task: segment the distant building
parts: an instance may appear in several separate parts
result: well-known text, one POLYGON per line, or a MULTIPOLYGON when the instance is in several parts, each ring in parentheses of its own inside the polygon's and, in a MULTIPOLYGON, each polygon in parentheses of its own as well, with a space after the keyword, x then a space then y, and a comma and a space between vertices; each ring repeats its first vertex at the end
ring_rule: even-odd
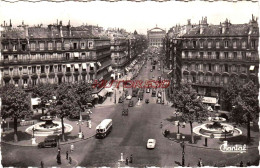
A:
POLYGON ((149 44, 149 47, 163 47, 163 38, 165 37, 166 33, 166 31, 158 27, 157 28, 157 24, 156 27, 152 29, 147 31, 147 36, 149 44))

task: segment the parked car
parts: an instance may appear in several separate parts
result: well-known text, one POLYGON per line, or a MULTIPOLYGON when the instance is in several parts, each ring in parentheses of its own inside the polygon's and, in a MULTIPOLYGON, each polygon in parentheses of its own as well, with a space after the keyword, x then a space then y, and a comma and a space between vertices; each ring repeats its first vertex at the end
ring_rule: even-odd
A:
POLYGON ((130 101, 128 106, 131 107, 133 107, 133 101, 132 100, 130 101))
POLYGON ((157 97, 160 98, 162 97, 161 92, 158 92, 157 97))
POLYGON ((44 141, 39 143, 38 146, 40 148, 55 147, 57 147, 57 140, 55 139, 45 139, 44 141))
POLYGON ((120 97, 118 102, 121 103, 125 102, 124 101, 123 97, 120 97))
POLYGON ((150 93, 150 88, 147 88, 146 91, 146 93, 150 93))
POLYGON ((154 89, 152 92, 152 97, 156 97, 156 91, 154 89))
POLYGON ((131 100, 132 98, 132 96, 131 95, 127 95, 126 98, 127 100, 131 100))
POLYGON ((157 104, 161 104, 161 98, 158 98, 157 100, 157 104))
POLYGON ((124 116, 128 116, 128 109, 123 109, 122 114, 124 116))
POLYGON ((144 101, 148 104, 149 103, 149 99, 147 99, 144 101))
POLYGON ((147 143, 147 147, 146 145, 147 149, 154 149, 156 144, 156 140, 154 139, 148 139, 147 143))

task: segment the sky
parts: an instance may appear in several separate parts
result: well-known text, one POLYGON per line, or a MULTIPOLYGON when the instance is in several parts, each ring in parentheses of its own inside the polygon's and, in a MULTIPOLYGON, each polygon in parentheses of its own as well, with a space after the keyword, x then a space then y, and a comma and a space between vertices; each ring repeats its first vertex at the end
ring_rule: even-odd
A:
POLYGON ((252 16, 252 14, 259 17, 259 4, 251 2, 242 2, 240 1, 236 3, 230 2, 205 2, 201 1, 185 2, 178 2, 174 1, 166 2, 154 2, 150 1, 144 2, 131 2, 127 1, 119 2, 106 2, 102 1, 84 2, 65 2, 61 3, 47 2, 39 2, 35 3, 27 2, 21 2, 11 3, 0 1, 0 23, 3 24, 4 20, 9 23, 10 18, 14 26, 21 24, 23 20, 25 24, 31 25, 43 24, 44 26, 62 20, 63 24, 67 24, 69 20, 73 26, 78 26, 84 24, 89 24, 98 25, 106 28, 110 27, 123 28, 130 32, 137 30, 138 33, 146 34, 147 30, 155 27, 156 25, 161 28, 167 30, 171 27, 177 24, 181 24, 182 25, 187 23, 187 19, 191 19, 191 23, 198 24, 202 17, 207 16, 208 24, 218 24, 221 22, 225 21, 226 18, 230 19, 232 24, 239 24, 248 23, 252 16))

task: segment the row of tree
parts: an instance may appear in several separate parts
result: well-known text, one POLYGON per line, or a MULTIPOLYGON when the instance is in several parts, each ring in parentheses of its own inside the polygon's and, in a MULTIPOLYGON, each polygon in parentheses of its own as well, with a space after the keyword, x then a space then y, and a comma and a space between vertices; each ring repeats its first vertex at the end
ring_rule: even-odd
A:
MULTIPOLYGON (((259 115, 258 87, 254 82, 250 81, 246 84, 242 84, 238 78, 233 78, 227 86, 223 88, 221 95, 221 99, 230 107, 230 114, 231 120, 237 123, 246 124, 247 126, 247 137, 250 141, 250 122, 257 122, 259 115)), ((174 90, 172 99, 173 105, 175 108, 182 112, 182 119, 190 124, 191 138, 191 143, 194 143, 193 130, 192 124, 195 122, 200 122, 206 119, 209 114, 206 106, 202 102, 203 97, 199 96, 197 92, 193 89, 191 85, 187 83, 183 83, 180 85, 175 87, 174 90)))
POLYGON ((92 103, 93 98, 92 95, 92 87, 89 83, 80 82, 74 84, 64 83, 60 85, 45 84, 41 84, 37 85, 33 88, 31 92, 25 92, 22 88, 16 87, 13 85, 6 85, 0 88, 0 95, 2 102, 1 116, 4 118, 12 118, 14 122, 14 141, 17 142, 18 140, 17 133, 18 123, 18 119, 22 119, 29 116, 33 115, 31 108, 31 97, 37 97, 41 99, 40 107, 42 108, 42 115, 47 103, 49 104, 48 108, 48 112, 52 115, 56 115, 61 119, 62 125, 62 140, 65 141, 64 132, 65 129, 64 124, 64 118, 68 116, 79 116, 81 112, 84 112, 86 107, 88 103, 92 103))

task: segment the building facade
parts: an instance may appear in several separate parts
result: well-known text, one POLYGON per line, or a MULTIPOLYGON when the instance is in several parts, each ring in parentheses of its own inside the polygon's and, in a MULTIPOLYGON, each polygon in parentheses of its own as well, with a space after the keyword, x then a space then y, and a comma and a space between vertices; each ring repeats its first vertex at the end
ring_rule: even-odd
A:
POLYGON ((156 27, 152 29, 147 31, 147 35, 149 46, 150 47, 163 47, 163 38, 165 37, 166 33, 166 31, 158 27, 157 28, 157 24, 156 27))
MULTIPOLYGON (((259 55, 258 52, 258 46, 259 34, 257 18, 253 17, 248 24, 232 24, 228 19, 218 25, 208 25, 206 17, 201 20, 199 24, 193 27, 180 37, 181 43, 181 54, 175 56, 181 59, 181 75, 182 81, 191 83, 198 93, 201 95, 209 97, 218 98, 221 93, 223 87, 227 85, 232 78, 237 77, 244 83, 250 80, 254 81, 258 86, 259 55)), ((174 56, 174 55, 170 53, 170 47, 173 43, 171 42, 165 47, 170 56, 174 56)))
POLYGON ((54 83, 59 84, 63 82, 71 82, 84 81, 92 83, 95 80, 110 79, 111 63, 110 39, 103 39, 95 36, 87 29, 83 27, 72 27, 69 22, 65 27, 61 22, 58 24, 52 25, 48 25, 48 27, 43 27, 40 25, 36 27, 29 27, 23 23, 17 28, 13 28, 4 24, 1 34, 1 52, 2 54, 0 58, 0 72, 3 78, 2 85, 9 84, 7 83, 14 84, 25 88, 29 88, 39 83, 54 83))

